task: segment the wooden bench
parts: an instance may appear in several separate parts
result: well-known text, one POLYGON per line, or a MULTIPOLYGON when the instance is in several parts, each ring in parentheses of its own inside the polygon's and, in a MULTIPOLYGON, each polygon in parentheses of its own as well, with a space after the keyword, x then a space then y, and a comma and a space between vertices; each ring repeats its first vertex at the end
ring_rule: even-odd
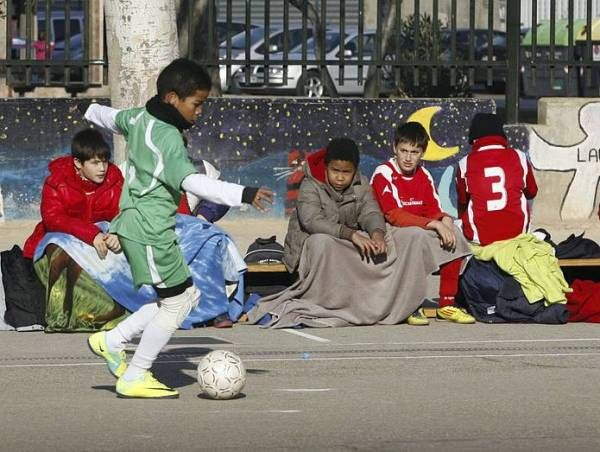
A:
POLYGON ((247 265, 248 267, 248 273, 274 273, 287 272, 287 269, 283 263, 268 264, 256 263, 251 263, 247 265))
POLYGON ((573 259, 559 259, 558 262, 560 267, 591 267, 600 266, 600 258, 575 258, 573 259))
POLYGON ((268 264, 256 263, 249 263, 247 272, 245 274, 245 286, 246 294, 250 293, 253 286, 258 293, 270 293, 266 291, 274 290, 278 291, 291 285, 293 281, 292 275, 288 273, 287 269, 283 263, 268 264))
POLYGON ((572 259, 559 259, 558 262, 561 269, 566 280, 570 284, 576 279, 590 280, 595 281, 600 281, 600 258, 574 258, 572 259))

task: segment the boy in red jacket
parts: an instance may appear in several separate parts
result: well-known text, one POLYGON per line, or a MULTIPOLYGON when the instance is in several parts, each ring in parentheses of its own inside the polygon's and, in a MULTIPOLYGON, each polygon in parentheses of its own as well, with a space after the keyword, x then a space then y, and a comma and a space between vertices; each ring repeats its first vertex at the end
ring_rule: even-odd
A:
MULTIPOLYGON (((371 181, 375 196, 388 223, 397 227, 419 227, 436 233, 443 248, 454 251, 458 240, 464 240, 458 229, 454 226, 453 219, 442 210, 438 195, 431 174, 420 164, 429 140, 427 132, 419 122, 408 122, 396 128, 393 147, 394 157, 376 168, 371 181)), ((439 305, 436 318, 462 324, 475 323, 475 319, 464 310, 453 305, 458 289, 458 281, 462 259, 459 257, 441 266, 440 271, 439 305)), ((428 320, 420 308, 407 319, 407 323, 414 325, 428 325, 428 320)))
POLYGON ((25 258, 33 258, 37 246, 47 232, 60 232, 70 234, 95 248, 100 258, 104 258, 109 251, 120 252, 120 245, 116 235, 103 233, 94 223, 101 221, 110 221, 119 213, 119 201, 123 183, 123 178, 119 169, 110 162, 110 148, 98 131, 93 129, 84 129, 74 136, 71 147, 71 156, 58 157, 49 164, 50 174, 44 182, 40 209, 42 219, 24 245, 23 254, 25 258))

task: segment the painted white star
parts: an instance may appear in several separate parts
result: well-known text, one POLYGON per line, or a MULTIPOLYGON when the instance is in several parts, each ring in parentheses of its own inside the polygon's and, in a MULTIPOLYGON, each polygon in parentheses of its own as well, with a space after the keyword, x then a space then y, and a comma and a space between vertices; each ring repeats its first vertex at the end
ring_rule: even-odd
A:
POLYGON ((589 218, 595 210, 595 195, 600 177, 599 147, 600 139, 600 127, 598 127, 598 118, 600 118, 600 102, 591 102, 582 106, 579 112, 579 121, 581 129, 587 137, 581 141, 570 146, 551 145, 532 128, 529 137, 529 153, 532 164, 537 170, 564 171, 574 171, 574 175, 562 203, 561 214, 561 219, 580 219, 589 218))

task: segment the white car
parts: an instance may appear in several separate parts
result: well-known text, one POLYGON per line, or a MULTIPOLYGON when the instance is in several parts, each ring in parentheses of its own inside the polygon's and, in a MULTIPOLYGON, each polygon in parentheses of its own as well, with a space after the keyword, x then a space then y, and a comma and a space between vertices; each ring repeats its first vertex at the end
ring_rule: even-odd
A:
MULTIPOLYGON (((249 56, 250 60, 263 60, 266 52, 270 55, 280 53, 284 46, 284 30, 272 27, 269 31, 269 36, 268 49, 266 49, 265 38, 265 28, 261 27, 251 29, 250 33, 249 56)), ((219 59, 222 61, 227 59, 227 46, 230 45, 231 53, 231 59, 236 61, 231 63, 229 71, 231 79, 235 73, 245 73, 245 67, 243 62, 246 57, 246 32, 241 32, 231 38, 231 42, 223 41, 219 47, 219 59)), ((303 31, 301 27, 292 27, 288 29, 287 40, 289 49, 293 49, 301 43, 303 38, 303 31)), ((219 69, 222 91, 227 92, 232 87, 234 92, 238 86, 231 87, 227 82, 227 65, 221 62, 219 69)), ((312 29, 308 28, 306 30, 307 39, 312 38, 312 29)))
MULTIPOLYGON (((356 63, 359 59, 359 36, 357 31, 353 31, 347 34, 341 46, 340 32, 328 31, 325 38, 325 60, 336 60, 341 61, 341 48, 344 56, 343 77, 339 64, 327 65, 325 76, 329 78, 331 85, 323 84, 320 66, 315 64, 315 43, 313 38, 306 43, 306 56, 308 63, 303 76, 301 64, 290 64, 287 68, 287 80, 284 84, 284 67, 280 65, 270 66, 268 80, 265 84, 264 66, 260 65, 253 66, 249 83, 243 72, 235 72, 232 83, 236 85, 243 91, 270 93, 293 93, 300 96, 313 97, 319 97, 336 94, 347 95, 363 95, 369 67, 368 62, 374 57, 375 51, 376 36, 374 31, 365 31, 362 35, 362 60, 368 63, 361 66, 362 78, 359 84, 359 67, 356 63), (332 88, 336 92, 329 92, 332 88)), ((290 51, 288 55, 289 60, 302 60, 302 44, 290 51)), ((271 61, 284 58, 282 52, 270 56, 271 61)), ((386 75, 390 72, 384 71, 383 79, 384 83, 390 78, 386 75)))

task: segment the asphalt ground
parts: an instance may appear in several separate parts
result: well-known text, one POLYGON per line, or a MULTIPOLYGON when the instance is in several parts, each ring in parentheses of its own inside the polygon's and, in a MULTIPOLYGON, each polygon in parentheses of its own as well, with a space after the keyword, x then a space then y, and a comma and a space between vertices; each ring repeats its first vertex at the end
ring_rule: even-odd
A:
POLYGON ((429 327, 381 326, 332 329, 269 330, 239 324, 229 330, 209 328, 179 331, 155 363, 155 376, 179 389, 181 396, 176 400, 128 400, 116 398, 113 379, 100 360, 87 350, 86 334, 0 333, 0 450, 115 451, 259 450, 364 451, 378 450, 451 451, 585 451, 600 450, 600 339, 596 324, 570 324, 562 326, 522 325, 458 325, 433 321, 429 327), (229 349, 239 354, 247 367, 247 383, 240 398, 227 401, 207 400, 200 395, 195 373, 199 357, 212 349, 229 349))

